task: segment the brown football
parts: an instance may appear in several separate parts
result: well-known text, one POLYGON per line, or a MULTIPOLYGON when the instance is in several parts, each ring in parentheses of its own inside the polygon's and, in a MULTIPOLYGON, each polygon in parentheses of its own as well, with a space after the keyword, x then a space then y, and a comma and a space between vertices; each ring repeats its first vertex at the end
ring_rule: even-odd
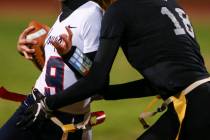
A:
POLYGON ((36 67, 40 70, 42 70, 43 67, 45 62, 45 52, 44 54, 45 38, 46 38, 50 28, 46 25, 40 23, 34 20, 29 23, 29 26, 33 26, 35 29, 28 34, 26 38, 26 39, 31 40, 35 40, 37 41, 37 45, 30 46, 30 48, 31 48, 35 49, 35 53, 33 55, 33 60, 32 60, 36 67))

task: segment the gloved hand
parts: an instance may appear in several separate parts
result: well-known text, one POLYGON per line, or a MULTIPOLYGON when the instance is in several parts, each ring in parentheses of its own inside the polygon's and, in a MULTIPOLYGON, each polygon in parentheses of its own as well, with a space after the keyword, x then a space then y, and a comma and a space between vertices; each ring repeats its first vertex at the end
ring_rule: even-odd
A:
POLYGON ((39 123, 45 121, 43 120, 49 119, 52 115, 52 110, 50 110, 47 106, 45 102, 45 98, 38 100, 37 102, 28 107, 21 118, 21 119, 16 125, 21 128, 25 130, 26 129, 27 129, 33 125, 35 123, 39 123))

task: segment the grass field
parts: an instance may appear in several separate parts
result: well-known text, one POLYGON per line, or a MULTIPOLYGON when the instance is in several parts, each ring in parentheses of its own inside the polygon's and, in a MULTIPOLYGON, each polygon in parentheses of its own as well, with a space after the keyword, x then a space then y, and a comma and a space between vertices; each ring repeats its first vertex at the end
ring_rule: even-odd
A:
MULTIPOLYGON (((0 86, 5 86, 10 90, 26 94, 30 91, 34 83, 40 72, 36 69, 32 63, 24 60, 16 51, 16 42, 19 34, 25 27, 31 19, 31 17, 26 17, 22 19, 18 18, 5 18, 0 18, 0 38, 1 42, 0 49, 0 86)), ((94 128, 94 140, 108 140, 106 139, 114 140, 133 140, 138 136, 144 131, 138 121, 138 117, 139 113, 143 110, 146 105, 152 98, 144 98, 140 99, 133 99, 118 101, 97 101, 92 104, 92 111, 103 110, 106 112, 107 116, 106 122, 102 125, 98 126, 94 128)), ((119 51, 118 55, 111 72, 111 84, 120 83, 135 80, 141 78, 141 75, 137 74, 137 72, 132 69, 125 59, 121 51, 119 51)), ((194 20, 195 31, 197 34, 197 38, 201 46, 201 50, 204 56, 208 69, 210 70, 210 22, 208 21, 203 22, 194 20)), ((19 104, 13 102, 2 100, 0 98, 0 126, 4 123, 15 110, 19 104)), ((51 17, 43 18, 38 18, 37 20, 46 24, 51 25, 55 17, 51 17)), ((150 119, 149 122, 152 123, 156 120, 158 116, 150 119)))

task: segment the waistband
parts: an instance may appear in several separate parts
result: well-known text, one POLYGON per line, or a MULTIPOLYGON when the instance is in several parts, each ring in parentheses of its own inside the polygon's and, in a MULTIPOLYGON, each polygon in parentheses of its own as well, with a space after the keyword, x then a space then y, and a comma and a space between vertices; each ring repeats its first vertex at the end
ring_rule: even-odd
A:
POLYGON ((210 81, 210 77, 208 77, 197 81, 196 81, 188 86, 188 87, 183 90, 178 94, 174 96, 171 96, 165 100, 164 101, 161 106, 156 109, 155 111, 149 112, 145 111, 143 112, 139 115, 139 119, 144 128, 148 128, 149 126, 144 119, 148 118, 149 117, 153 116, 160 112, 162 112, 167 108, 169 104, 173 102, 174 103, 175 111, 177 106, 178 110, 177 112, 182 112, 177 115, 181 114, 179 118, 180 118, 181 122, 180 120, 181 123, 183 119, 184 118, 186 105, 185 96, 190 93, 191 93, 191 91, 195 89, 201 85, 210 81), (184 108, 184 112, 183 110, 184 108))

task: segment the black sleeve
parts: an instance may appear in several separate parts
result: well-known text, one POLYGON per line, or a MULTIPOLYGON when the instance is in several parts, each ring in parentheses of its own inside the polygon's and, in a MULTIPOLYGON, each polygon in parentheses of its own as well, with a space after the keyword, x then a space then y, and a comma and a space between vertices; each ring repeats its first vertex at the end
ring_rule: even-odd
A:
POLYGON ((133 81, 128 83, 113 85, 108 86, 106 90, 105 90, 101 93, 105 100, 117 100, 121 99, 136 98, 143 97, 154 96, 158 94, 154 88, 153 90, 153 88, 147 80, 143 79, 135 81, 133 81))
POLYGON ((122 13, 120 12, 116 12, 114 7, 113 10, 110 6, 110 10, 107 11, 102 21, 99 50, 98 48, 98 50, 92 66, 88 75, 82 78, 77 82, 62 92, 51 96, 46 97, 46 103, 50 109, 54 110, 64 106, 69 105, 74 103, 85 99, 92 96, 93 95, 104 88, 107 82, 107 77, 109 77, 109 73, 111 69, 114 60, 120 45, 120 41, 122 33, 123 33, 124 27, 123 21, 121 19, 122 15, 118 15, 122 13))
POLYGON ((96 53, 96 51, 92 52, 90 52, 85 54, 91 61, 95 61, 94 60, 96 53))

